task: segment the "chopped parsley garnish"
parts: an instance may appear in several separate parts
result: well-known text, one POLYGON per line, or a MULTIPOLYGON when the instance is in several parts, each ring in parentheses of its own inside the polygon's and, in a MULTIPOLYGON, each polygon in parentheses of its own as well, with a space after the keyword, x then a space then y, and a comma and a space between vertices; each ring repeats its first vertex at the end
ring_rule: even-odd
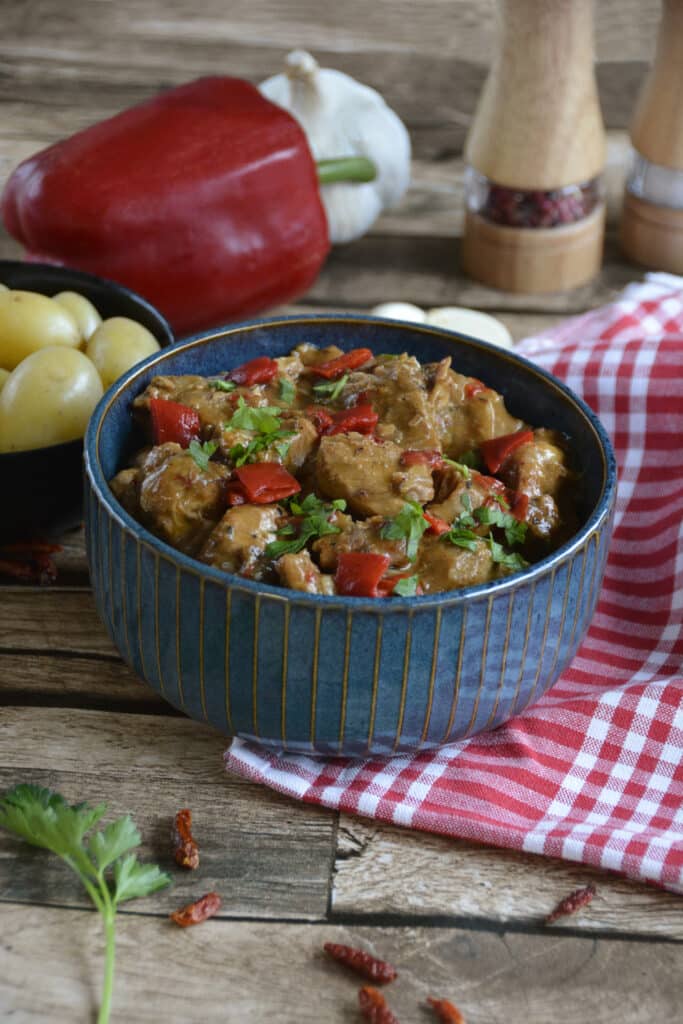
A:
POLYGON ((302 502, 293 497, 289 503, 289 513, 300 521, 296 524, 291 521, 278 530, 278 540, 269 544, 264 551, 268 558, 278 558, 286 554, 295 554, 304 549, 309 541, 318 537, 341 532, 340 528, 330 523, 331 516, 337 511, 345 511, 346 503, 342 498, 327 503, 322 501, 313 494, 309 494, 302 502))
POLYGON ((481 467, 482 461, 479 454, 476 449, 471 449, 459 455, 457 462, 469 468, 477 469, 481 467))
POLYGON ((477 548, 477 544, 479 537, 472 530, 465 526, 461 525, 460 520, 456 520, 449 531, 443 535, 444 539, 454 545, 474 552, 477 548))
POLYGON ((418 502, 410 501, 405 503, 398 515, 383 525, 380 532, 383 538, 393 540, 406 539, 406 554, 409 560, 413 561, 416 556, 420 540, 424 532, 430 527, 424 516, 422 507, 418 502))
POLYGON ((279 379, 279 399, 289 405, 291 405, 296 396, 296 387, 288 377, 284 376, 279 379))
POLYGON ((348 380, 348 374, 345 374, 337 380, 315 385, 313 388, 314 395, 318 401, 328 401, 333 402, 337 400, 341 394, 348 380))
POLYGON ((280 459, 285 460, 291 442, 284 441, 285 438, 290 438, 295 431, 281 430, 276 430, 260 434, 246 445, 238 444, 230 448, 228 456, 232 463, 237 468, 254 461, 257 454, 261 451, 273 446, 280 459))
POLYGON ((445 464, 451 466, 456 469, 463 478, 466 481, 471 479, 471 475, 469 466, 466 463, 458 462, 449 458, 443 457, 442 460, 445 464))
POLYGON ((252 407, 247 405, 241 396, 236 411, 230 420, 224 425, 224 429, 238 429, 252 431, 257 435, 245 445, 241 443, 233 446, 228 452, 228 456, 236 468, 253 461, 258 453, 273 446, 279 457, 284 460, 291 442, 284 440, 292 437, 296 431, 282 429, 279 414, 281 410, 277 407, 252 407))
POLYGON ((208 441, 201 444, 195 439, 190 442, 189 447, 189 452, 194 461, 199 468, 206 472, 211 458, 218 448, 218 443, 208 441))
POLYGON ((513 546, 524 542, 527 530, 527 523, 519 521, 508 512, 504 511, 499 505, 488 505, 477 508, 474 512, 475 519, 481 524, 499 527, 504 530, 507 544, 513 546))
POLYGON ((223 392, 232 392, 237 386, 235 383, 229 380, 217 379, 213 379, 209 381, 209 386, 215 390, 223 392))
POLYGON ((263 433, 271 433, 280 429, 281 425, 279 417, 281 410, 277 407, 264 406, 260 407, 248 406, 241 395, 238 401, 237 409, 231 418, 224 426, 228 429, 240 429, 263 433))
POLYGON ((520 570, 526 568, 529 563, 517 552, 506 552, 503 546, 496 542, 490 534, 486 539, 491 551, 492 559, 494 562, 515 570, 520 570))
POLYGON ((416 574, 399 580, 394 587, 392 593, 399 596, 406 597, 415 596, 416 594, 419 583, 419 576, 416 574))

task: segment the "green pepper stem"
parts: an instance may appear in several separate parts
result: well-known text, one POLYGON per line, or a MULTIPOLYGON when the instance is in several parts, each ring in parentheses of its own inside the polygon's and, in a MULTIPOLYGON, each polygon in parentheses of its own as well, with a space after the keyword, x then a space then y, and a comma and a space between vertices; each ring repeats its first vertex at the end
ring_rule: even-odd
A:
POLYGON ((377 177, 377 169, 374 163, 366 157, 342 157, 317 161, 317 171, 320 184, 328 184, 338 182, 371 182, 377 177))

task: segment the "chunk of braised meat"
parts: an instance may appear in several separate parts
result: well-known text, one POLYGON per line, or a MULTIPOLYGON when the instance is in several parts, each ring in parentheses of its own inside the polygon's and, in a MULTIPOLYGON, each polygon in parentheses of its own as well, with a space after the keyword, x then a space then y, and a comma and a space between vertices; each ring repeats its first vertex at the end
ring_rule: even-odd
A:
POLYGON ((136 469, 121 471, 111 483, 112 490, 127 510, 138 517, 157 536, 186 553, 194 555, 225 509, 225 496, 224 485, 230 471, 220 463, 210 462, 206 470, 199 467, 190 453, 175 443, 166 443, 149 450, 136 469))
POLYGON ((522 422, 508 413, 501 395, 490 389, 478 386, 480 382, 457 373, 451 369, 451 360, 448 356, 438 364, 426 364, 423 368, 426 380, 432 385, 429 394, 429 403, 436 430, 437 441, 446 455, 455 458, 462 452, 476 447, 483 441, 514 432, 523 426, 522 422))
POLYGON ((341 356, 344 352, 338 346, 332 345, 323 348, 319 348, 309 343, 302 343, 295 348, 294 353, 296 353, 305 367, 310 367, 323 364, 341 356))
MULTIPOLYGON (((288 432, 288 436, 275 438, 267 447, 261 448, 250 455, 249 461, 279 462, 291 473, 296 473, 302 466, 317 444, 318 436, 314 425, 303 413, 284 409, 279 418, 282 431, 288 432)), ((220 422, 211 430, 210 438, 218 444, 218 450, 223 458, 232 462, 231 452, 240 446, 245 450, 256 435, 253 431, 232 428, 220 422)))
POLYGON ((409 565, 405 552, 406 546, 405 539, 392 540, 383 538, 380 533, 386 522, 384 516, 376 516, 365 520, 355 521, 349 516, 337 513, 330 521, 340 529, 340 533, 323 535, 312 544, 313 552, 323 570, 332 573, 336 571, 340 554, 353 551, 390 555, 390 567, 403 568, 409 565))
POLYGON ((266 546, 276 540, 276 532, 282 517, 282 511, 278 505, 262 505, 242 504, 228 509, 208 537, 199 555, 200 560, 226 572, 237 573, 254 578, 261 578, 268 567, 263 556, 266 546))
POLYGON ((430 514, 438 517, 450 524, 462 514, 473 511, 484 504, 490 497, 491 493, 489 487, 484 484, 480 475, 472 472, 466 477, 454 467, 446 466, 438 475, 438 481, 435 500, 427 506, 427 510, 430 514))
POLYGON ((409 499, 423 504, 433 499, 434 489, 430 468, 424 465, 402 466, 400 461, 403 448, 391 442, 377 443, 373 438, 354 433, 322 437, 315 466, 316 490, 329 499, 344 499, 350 511, 359 516, 380 515, 394 517, 409 499))
POLYGON ((417 360, 404 354, 394 358, 377 361, 370 372, 352 372, 342 395, 343 404, 350 405, 363 393, 378 414, 377 437, 397 443, 404 448, 438 448, 438 437, 421 366, 417 360))
POLYGON ((143 393, 134 400, 133 407, 139 417, 146 418, 149 411, 149 403, 151 398, 159 398, 176 402, 194 408, 199 416, 203 432, 210 431, 214 425, 227 419, 232 415, 234 395, 215 389, 208 378, 194 375, 182 375, 180 376, 155 376, 143 393))
POLYGON ((425 534, 421 540, 416 561, 412 571, 418 575, 425 594, 478 584, 497 578, 499 571, 493 560, 489 546, 483 541, 477 542, 473 551, 454 545, 442 538, 425 534))
POLYGON ((292 589, 309 593, 330 595, 335 593, 334 580, 332 576, 322 573, 319 568, 312 560, 308 550, 303 550, 297 553, 286 554, 280 557, 275 565, 281 584, 292 589))
POLYGON ((537 540, 556 543, 561 533, 571 527, 569 512, 563 509, 563 493, 572 475, 566 464, 566 456, 561 444, 561 438, 556 432, 542 429, 534 431, 534 440, 515 449, 506 460, 500 471, 500 476, 511 490, 521 492, 529 496, 529 505, 526 517, 530 532, 537 540))

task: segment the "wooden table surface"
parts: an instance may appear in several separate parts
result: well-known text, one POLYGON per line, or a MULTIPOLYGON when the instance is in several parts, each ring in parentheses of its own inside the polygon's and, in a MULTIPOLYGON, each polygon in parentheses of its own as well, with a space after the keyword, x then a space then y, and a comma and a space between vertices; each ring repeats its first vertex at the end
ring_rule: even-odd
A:
MULTIPOLYGON (((278 1021, 282 1024, 357 1021, 356 982, 319 956, 326 940, 362 944, 399 965, 400 978, 388 994, 401 1022, 427 1022, 426 995, 447 995, 460 1006, 468 1022, 600 1022, 671 1024, 682 1017, 683 918, 678 897, 563 862, 429 836, 295 803, 223 772, 221 756, 227 741, 212 730, 178 715, 146 689, 123 663, 99 622, 90 593, 81 532, 64 536, 57 584, 49 588, 0 586, 0 786, 31 780, 55 788, 73 800, 106 801, 113 815, 131 811, 144 836, 143 852, 173 872, 174 888, 122 909, 114 1021, 278 1021), (169 824, 177 808, 192 807, 203 858, 198 875, 174 869, 169 853, 169 824), (169 923, 167 912, 212 888, 224 898, 220 917, 185 933, 169 923), (541 920, 559 899, 592 880, 599 896, 584 912, 550 929, 541 920)), ((0 40, 0 185, 17 161, 42 146, 163 87, 203 73, 225 71, 257 80, 276 70, 287 48, 305 44, 322 59, 380 88, 408 123, 415 147, 414 184, 401 208, 385 215, 362 241, 334 251, 313 290, 291 310, 363 309, 395 297, 420 303, 473 305, 497 312, 517 338, 607 300, 638 272, 621 261, 613 231, 625 155, 625 126, 652 46, 659 6, 654 0, 601 0, 597 3, 598 77, 610 139, 608 175, 612 213, 603 272, 595 282, 572 293, 540 297, 503 295, 480 287, 459 274, 457 238, 462 220, 460 149, 491 51, 492 4, 395 0, 336 5, 305 0, 191 4, 185 0, 71 0, 3 0, 0 40)), ((71 874, 56 861, 0 835, 0 1019, 18 1022, 92 1021, 100 989, 103 943, 98 920, 71 874)), ((0 257, 20 253, 13 240, 1 235, 0 257)))

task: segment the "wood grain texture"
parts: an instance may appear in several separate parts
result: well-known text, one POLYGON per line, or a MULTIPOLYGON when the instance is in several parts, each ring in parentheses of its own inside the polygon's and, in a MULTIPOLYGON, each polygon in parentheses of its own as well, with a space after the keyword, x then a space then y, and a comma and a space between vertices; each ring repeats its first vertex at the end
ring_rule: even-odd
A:
MULTIPOLYGON (((226 740, 211 729, 184 718, 37 708, 4 708, 0 717, 0 791, 24 780, 59 790, 69 801, 106 802, 112 818, 130 811, 144 838, 140 856, 154 860, 173 874, 174 886, 145 900, 126 905, 123 912, 164 914, 214 888, 223 898, 222 916, 319 919, 326 913, 335 814, 300 805, 224 772, 222 758, 226 740), (200 870, 191 873, 173 865, 170 837, 172 817, 181 807, 191 807, 194 820, 194 833, 200 846, 200 870)), ((88 903, 77 879, 58 859, 26 846, 0 831, 0 901, 31 902, 81 907, 88 903)))
POLYGON ((333 915, 374 914, 416 920, 427 918, 488 921, 544 928, 543 919, 567 894, 593 881, 599 894, 585 910, 554 925, 554 930, 568 928, 589 932, 665 937, 683 941, 680 897, 577 864, 403 830, 390 826, 341 815, 338 830, 331 908, 333 915))
MULTIPOLYGON (((400 977, 384 991, 401 1024, 424 1024, 433 1018, 424 1007, 428 995, 448 996, 459 1006, 469 1024, 500 1022, 590 1024, 674 1024, 680 1020, 680 971, 683 966, 683 947, 663 943, 629 944, 601 939, 494 934, 456 929, 311 927, 214 920, 183 932, 168 922, 127 915, 119 923, 118 958, 112 1024, 215 1022, 238 1024, 273 1020, 280 1024, 342 1024, 358 1021, 357 1000, 359 981, 320 955, 323 942, 334 941, 363 946, 395 963, 400 977)), ((3 927, 0 942, 0 1002, 5 1018, 19 1024, 79 1024, 92 1021, 100 989, 103 945, 96 916, 72 910, 7 906, 3 907, 3 927)))
POLYGON ((4 587, 0 591, 0 652, 23 651, 96 655, 111 658, 118 658, 118 654, 98 616, 94 600, 90 591, 85 589, 56 587, 38 588, 4 587))

